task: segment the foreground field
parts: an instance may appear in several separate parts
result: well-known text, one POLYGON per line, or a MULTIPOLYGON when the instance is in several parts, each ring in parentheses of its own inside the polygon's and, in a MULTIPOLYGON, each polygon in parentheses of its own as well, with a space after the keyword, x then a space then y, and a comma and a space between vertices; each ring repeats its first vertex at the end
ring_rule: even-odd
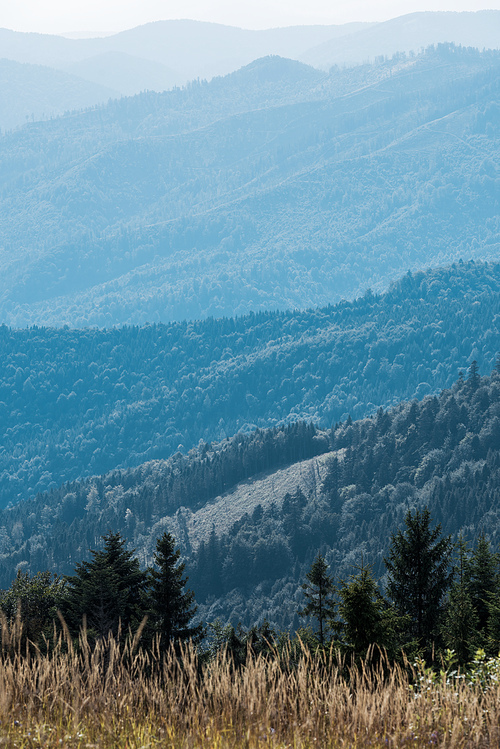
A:
POLYGON ((179 660, 172 655, 165 658, 134 650, 134 642, 121 649, 113 640, 91 651, 84 640, 77 651, 61 641, 50 656, 17 654, 4 638, 0 675, 0 745, 16 747, 122 747, 127 749, 153 747, 211 749, 278 747, 308 748, 367 747, 498 747, 500 743, 500 687, 490 678, 487 686, 445 677, 429 678, 429 672, 413 673, 412 686, 406 673, 397 667, 387 671, 349 667, 331 655, 312 657, 305 652, 293 659, 289 653, 267 660, 255 658, 241 671, 234 670, 225 655, 200 668, 194 650, 186 649, 179 660))

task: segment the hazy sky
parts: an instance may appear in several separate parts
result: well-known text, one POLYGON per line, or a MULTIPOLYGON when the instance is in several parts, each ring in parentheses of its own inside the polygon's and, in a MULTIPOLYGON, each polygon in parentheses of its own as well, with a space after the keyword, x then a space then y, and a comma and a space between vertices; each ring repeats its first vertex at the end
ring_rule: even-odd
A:
POLYGON ((0 0, 0 27, 24 31, 36 31, 44 33, 59 33, 91 30, 111 33, 156 20, 179 18, 186 18, 223 23, 249 28, 263 28, 301 24, 328 23, 341 23, 366 20, 383 20, 419 10, 478 10, 484 8, 500 9, 500 0, 252 0, 248 1, 238 0, 0 0))

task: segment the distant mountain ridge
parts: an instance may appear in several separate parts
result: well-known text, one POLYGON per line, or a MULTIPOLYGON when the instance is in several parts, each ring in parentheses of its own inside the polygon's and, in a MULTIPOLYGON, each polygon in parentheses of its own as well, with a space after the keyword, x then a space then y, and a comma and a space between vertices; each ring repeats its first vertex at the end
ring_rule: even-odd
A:
POLYGON ((0 319, 11 325, 109 325, 226 316, 268 309, 306 308, 357 296, 369 287, 380 289, 407 270, 449 263, 460 258, 495 259, 499 252, 499 123, 500 57, 497 51, 483 53, 443 44, 417 57, 400 56, 376 64, 326 73, 280 57, 265 58, 227 76, 162 94, 149 93, 111 103, 103 108, 28 127, 0 139, 0 319))
POLYGON ((381 56, 391 57, 395 52, 410 52, 417 53, 429 46, 449 42, 462 46, 483 49, 498 49, 500 45, 500 10, 479 10, 474 12, 457 12, 449 11, 417 12, 405 15, 358 30, 334 40, 329 40, 306 52, 298 58, 308 64, 327 70, 334 65, 351 65, 372 61, 381 56))
POLYGON ((73 39, 51 35, 29 34, 0 29, 0 48, 3 56, 16 61, 49 65, 60 68, 77 62, 83 71, 85 60, 113 52, 153 61, 178 71, 181 81, 198 77, 207 78, 228 73, 260 57, 273 54, 300 60, 321 67, 337 64, 359 64, 381 55, 391 56, 397 52, 418 52, 429 45, 446 42, 483 49, 499 48, 500 10, 470 12, 432 11, 413 13, 378 23, 352 23, 326 26, 318 25, 275 28, 259 31, 243 29, 220 24, 186 20, 158 21, 104 37, 73 39))
MULTIPOLYGON (((400 52, 418 52, 432 44, 447 42, 480 48, 498 48, 500 36, 500 11, 478 11, 474 13, 433 12, 413 13, 381 23, 354 23, 326 26, 300 26, 254 31, 212 23, 184 20, 159 21, 107 36, 77 38, 0 30, 0 56, 18 62, 41 65, 77 75, 88 83, 95 83, 109 87, 119 95, 130 95, 147 90, 162 91, 198 78, 207 79, 234 71, 260 57, 275 55, 299 60, 325 70, 334 65, 355 65, 400 52)), ((42 120, 51 102, 41 101, 39 97, 33 97, 29 114, 42 120)), ((12 116, 0 121, 0 128, 6 129, 26 122, 21 116, 14 120, 12 116)), ((96 88, 91 105, 100 103, 104 100, 96 88)), ((74 107, 62 103, 61 112, 74 107)), ((28 92, 33 83, 26 83, 28 92)))
MULTIPOLYGON (((142 65, 149 61, 149 76, 156 63, 159 71, 169 68, 172 79, 167 88, 198 78, 211 78, 216 75, 224 75, 260 57, 272 54, 295 58, 311 47, 370 25, 355 23, 338 26, 305 26, 253 31, 219 24, 185 20, 154 22, 110 36, 86 39, 70 39, 53 35, 29 34, 0 29, 0 49, 4 57, 20 62, 45 65, 64 70, 76 70, 83 79, 88 74, 93 81, 95 60, 108 56, 133 56, 142 65)), ((134 94, 148 88, 148 78, 138 77, 134 94)), ((123 69, 122 80, 129 94, 130 84, 123 69)))
POLYGON ((99 104, 105 103, 111 98, 117 98, 121 95, 117 90, 106 86, 102 80, 89 81, 72 74, 45 66, 20 63, 5 59, 0 59, 0 130, 9 130, 36 120, 47 120, 73 110, 81 110, 99 104))

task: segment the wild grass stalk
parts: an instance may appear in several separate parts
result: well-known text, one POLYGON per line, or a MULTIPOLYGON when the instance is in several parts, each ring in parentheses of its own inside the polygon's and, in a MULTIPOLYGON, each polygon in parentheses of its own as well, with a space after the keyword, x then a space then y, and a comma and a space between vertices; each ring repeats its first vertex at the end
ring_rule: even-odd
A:
POLYGON ((157 648, 150 651, 139 649, 137 638, 122 645, 111 637, 91 648, 83 631, 77 647, 63 630, 48 654, 14 647, 21 623, 15 621, 11 629, 2 621, 3 653, 0 662, 0 745, 23 747, 165 747, 173 749, 259 749, 265 747, 298 749, 356 747, 498 747, 500 743, 500 687, 494 683, 486 689, 459 679, 417 680, 418 689, 412 688, 407 670, 381 662, 377 667, 347 664, 334 653, 316 657, 304 650, 298 658, 290 650, 275 658, 253 657, 244 669, 235 668, 224 652, 202 667, 192 646, 162 656, 157 648))

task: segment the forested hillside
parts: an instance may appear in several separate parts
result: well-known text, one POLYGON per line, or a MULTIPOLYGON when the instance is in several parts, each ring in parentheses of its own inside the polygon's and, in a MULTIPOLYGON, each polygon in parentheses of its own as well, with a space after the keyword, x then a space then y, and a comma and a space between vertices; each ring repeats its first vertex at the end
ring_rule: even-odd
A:
POLYGON ((379 290, 406 271, 469 258, 487 259, 498 255, 499 176, 498 129, 499 54, 441 46, 416 57, 401 55, 375 65, 324 73, 279 57, 260 60, 229 76, 163 94, 147 93, 88 112, 30 126, 0 138, 0 316, 7 324, 106 325, 227 316, 261 310, 313 307, 360 295, 369 285, 379 290))
POLYGON ((313 420, 324 428, 348 416, 359 418, 405 398, 421 397, 448 385, 476 358, 482 373, 490 371, 500 348, 500 264, 469 263, 405 276, 384 295, 366 294, 362 299, 308 312, 264 313, 237 318, 106 330, 61 330, 36 327, 22 331, 0 326, 0 507, 81 476, 101 473, 188 450, 202 441, 219 440, 255 426, 266 427, 298 419, 313 420))
POLYGON ((450 12, 443 11, 410 13, 359 29, 338 39, 326 41, 302 55, 301 60, 316 67, 328 70, 334 65, 348 65, 376 59, 381 56, 392 56, 395 51, 403 52, 418 51, 431 45, 446 42, 483 49, 497 49, 499 44, 500 14, 499 10, 481 10, 474 12, 450 12))
POLYGON ((488 377, 481 378, 473 361, 466 375, 439 395, 403 403, 387 411, 380 409, 373 417, 353 422, 350 418, 324 433, 302 423, 234 438, 215 445, 203 445, 188 456, 175 455, 171 459, 69 485, 0 513, 2 586, 8 586, 17 568, 35 572, 42 568, 67 573, 109 529, 124 533, 144 565, 149 562, 157 537, 175 521, 179 529, 202 508, 216 515, 226 494, 243 485, 250 493, 255 479, 266 472, 276 476, 276 469, 322 453, 327 468, 320 488, 307 494, 299 489, 253 507, 252 514, 243 512, 228 531, 211 534, 192 544, 187 533, 177 533, 203 617, 213 621, 216 616, 252 625, 266 616, 280 627, 297 626, 296 614, 302 594, 299 586, 319 549, 337 578, 350 574, 354 563, 371 563, 377 576, 383 573, 383 559, 392 533, 402 526, 407 509, 427 505, 435 522, 442 522, 443 532, 475 539, 484 531, 495 547, 499 540, 498 495, 500 464, 500 366, 488 377))
POLYGON ((47 120, 70 111, 105 103, 112 97, 116 97, 118 93, 111 88, 107 88, 103 81, 90 82, 77 76, 39 65, 23 64, 0 58, 0 133, 39 119, 47 120))
POLYGON ((471 545, 484 532, 495 549, 500 541, 498 489, 500 478, 500 379, 498 370, 489 378, 480 378, 473 363, 466 380, 462 379, 436 397, 428 396, 423 400, 404 403, 386 412, 381 409, 373 418, 351 423, 349 419, 331 432, 327 472, 320 492, 305 493, 299 490, 284 495, 280 509, 277 503, 255 510, 235 522, 231 531, 212 537, 188 557, 192 583, 202 603, 201 614, 211 620, 217 617, 250 623, 267 617, 284 627, 291 621, 294 628, 301 623, 296 614, 303 597, 300 586, 319 549, 323 552, 335 579, 346 579, 362 563, 371 565, 377 579, 386 573, 383 561, 387 554, 391 534, 402 528, 407 510, 427 506, 435 523, 440 522, 444 534, 452 534, 455 541, 460 532, 471 545))
POLYGON ((151 525, 161 523, 165 516, 182 516, 183 508, 199 509, 214 501, 220 494, 253 477, 325 452, 329 444, 327 435, 301 421, 285 427, 255 432, 250 435, 239 434, 220 443, 203 445, 184 456, 179 453, 164 461, 152 461, 132 470, 116 471, 80 482, 69 484, 3 511, 0 517, 0 586, 8 584, 13 567, 60 570, 69 573, 74 564, 84 557, 88 548, 99 544, 101 534, 113 526, 117 531, 132 524, 141 537, 141 561, 146 564, 152 553, 151 525))

